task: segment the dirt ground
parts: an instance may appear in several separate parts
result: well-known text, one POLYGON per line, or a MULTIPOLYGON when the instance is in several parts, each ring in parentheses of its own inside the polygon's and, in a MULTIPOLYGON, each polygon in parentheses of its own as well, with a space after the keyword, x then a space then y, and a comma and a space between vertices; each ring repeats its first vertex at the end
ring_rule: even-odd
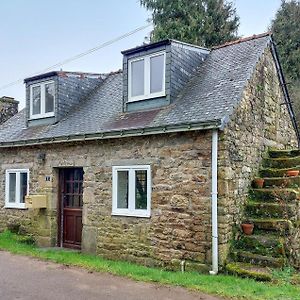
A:
POLYGON ((215 297, 196 292, 191 292, 185 289, 177 287, 169 287, 156 284, 138 282, 128 279, 107 274, 97 273, 90 273, 85 270, 43 261, 26 257, 13 255, 4 251, 0 251, 0 300, 12 300, 16 299, 23 300, 63 300, 68 299, 77 300, 81 299, 96 300, 141 300, 157 300, 221 300, 215 297))

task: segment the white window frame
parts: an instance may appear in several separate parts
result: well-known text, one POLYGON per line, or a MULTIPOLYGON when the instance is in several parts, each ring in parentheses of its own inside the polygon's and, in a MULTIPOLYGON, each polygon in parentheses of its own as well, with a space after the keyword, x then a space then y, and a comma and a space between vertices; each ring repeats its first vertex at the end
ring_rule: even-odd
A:
POLYGON ((136 58, 130 59, 128 61, 128 102, 133 102, 148 99, 165 96, 165 82, 166 60, 166 54, 163 50, 163 52, 159 52, 152 54, 136 58), (162 53, 164 57, 163 68, 163 89, 161 92, 151 93, 150 90, 150 59, 153 57, 162 55, 162 53), (132 78, 131 74, 132 68, 132 63, 140 60, 144 60, 144 94, 142 95, 135 96, 131 96, 132 92, 132 78))
MULTIPOLYGON (((40 82, 40 83, 30 85, 30 119, 36 119, 50 117, 54 116, 54 112, 55 111, 46 113, 45 112, 45 86, 48 84, 54 84, 54 88, 55 87, 55 83, 52 79, 51 81, 40 82), (41 113, 39 114, 32 114, 33 110, 33 88, 35 87, 40 87, 41 91, 41 113)), ((56 100, 55 93, 54 95, 54 109, 55 110, 55 104, 56 100)))
POLYGON ((112 169, 112 215, 124 216, 145 217, 150 217, 151 213, 151 170, 150 165, 137 165, 133 166, 113 166, 112 169), (147 209, 135 209, 135 171, 140 170, 147 170, 147 209), (117 208, 118 183, 118 171, 128 171, 128 208, 117 208))
POLYGON ((21 203, 20 194, 20 187, 21 189, 20 182, 20 173, 27 173, 27 195, 29 195, 29 169, 7 169, 6 172, 5 192, 5 208, 15 208, 24 209, 26 208, 25 203, 21 203), (15 173, 16 175, 16 190, 15 192, 16 198, 14 203, 9 202, 9 174, 12 174, 10 173, 15 173))

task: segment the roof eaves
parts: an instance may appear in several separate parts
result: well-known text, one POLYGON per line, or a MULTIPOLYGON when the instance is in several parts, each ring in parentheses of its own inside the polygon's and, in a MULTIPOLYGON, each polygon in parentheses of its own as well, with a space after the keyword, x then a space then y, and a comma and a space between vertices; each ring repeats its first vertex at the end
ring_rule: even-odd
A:
POLYGON ((161 41, 160 41, 135 47, 136 48, 131 48, 127 50, 122 51, 120 52, 124 55, 128 55, 136 53, 141 51, 145 51, 151 49, 161 46, 168 45, 172 42, 171 41, 170 39, 166 39, 161 41))
POLYGON ((221 127, 221 120, 215 120, 211 121, 197 123, 188 123, 155 127, 134 129, 130 129, 89 134, 70 135, 66 136, 46 138, 34 139, 30 139, 22 141, 8 142, 0 142, 0 148, 20 147, 25 146, 32 146, 37 145, 58 143, 73 142, 78 142, 96 140, 101 140, 105 139, 126 137, 141 136, 166 133, 183 132, 199 130, 220 129, 221 127))
POLYGON ((50 72, 49 72, 37 75, 30 77, 24 79, 24 83, 30 82, 31 81, 43 79, 48 77, 57 76, 58 72, 59 71, 52 71, 50 72))

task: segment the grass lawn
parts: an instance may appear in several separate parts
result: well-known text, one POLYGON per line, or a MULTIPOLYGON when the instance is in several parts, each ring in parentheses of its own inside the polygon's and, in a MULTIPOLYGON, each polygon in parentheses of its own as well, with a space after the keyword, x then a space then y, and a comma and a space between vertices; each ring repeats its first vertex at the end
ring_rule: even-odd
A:
POLYGON ((72 266, 80 267, 97 272, 105 272, 134 279, 134 280, 179 286, 194 290, 198 290, 206 293, 220 296, 229 299, 272 299, 293 300, 300 299, 300 285, 294 285, 287 283, 284 279, 276 283, 265 283, 259 282, 249 279, 244 279, 228 275, 223 275, 213 276, 187 272, 183 273, 179 272, 170 272, 154 268, 150 268, 122 261, 111 261, 97 256, 62 250, 47 250, 25 243, 22 236, 15 235, 8 231, 0 233, 0 250, 5 250, 15 254, 25 255, 41 259, 72 266))

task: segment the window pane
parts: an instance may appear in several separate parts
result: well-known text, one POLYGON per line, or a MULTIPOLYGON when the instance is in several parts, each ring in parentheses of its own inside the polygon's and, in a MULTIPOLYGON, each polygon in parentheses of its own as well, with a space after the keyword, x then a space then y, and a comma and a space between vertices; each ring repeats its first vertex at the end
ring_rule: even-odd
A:
POLYGON ((45 113, 52 112, 54 111, 54 83, 50 83, 45 85, 45 113))
POLYGON ((25 197, 27 194, 27 183, 28 185, 27 173, 20 173, 20 203, 25 203, 25 197))
POLYGON ((135 96, 144 95, 144 59, 141 60, 132 62, 131 65, 131 96, 133 97, 135 96))
POLYGON ((9 202, 11 203, 15 203, 16 201, 16 173, 9 173, 9 202))
POLYGON ((32 109, 33 109, 32 113, 33 115, 42 113, 41 112, 41 90, 40 86, 37 86, 32 88, 32 109))
POLYGON ((163 81, 164 73, 163 75, 164 69, 164 54, 153 57, 150 58, 150 93, 154 93, 163 91, 164 82, 163 81))
POLYGON ((136 202, 135 204, 135 208, 138 209, 147 209, 147 171, 145 170, 137 170, 136 172, 135 170, 136 178, 135 197, 136 202))
POLYGON ((128 171, 118 171, 117 174, 118 174, 117 179, 118 177, 117 188, 117 208, 128 208, 128 171))

